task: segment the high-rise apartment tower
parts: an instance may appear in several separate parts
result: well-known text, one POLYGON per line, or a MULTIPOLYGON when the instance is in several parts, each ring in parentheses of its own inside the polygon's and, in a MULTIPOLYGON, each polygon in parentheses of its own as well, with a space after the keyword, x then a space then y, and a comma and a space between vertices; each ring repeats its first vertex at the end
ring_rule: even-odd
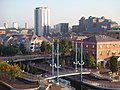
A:
POLYGON ((34 22, 35 25, 35 32, 34 33, 38 36, 45 36, 49 34, 50 24, 50 9, 49 11, 48 7, 37 7, 36 9, 35 7, 34 16, 35 20, 34 18, 35 22, 34 20, 35 24, 34 22))

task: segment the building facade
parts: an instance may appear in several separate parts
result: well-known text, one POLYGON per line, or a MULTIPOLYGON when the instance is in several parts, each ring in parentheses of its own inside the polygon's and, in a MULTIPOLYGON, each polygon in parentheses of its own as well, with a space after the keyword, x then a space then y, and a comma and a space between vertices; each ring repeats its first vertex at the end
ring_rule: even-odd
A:
POLYGON ((49 34, 50 24, 50 9, 49 11, 48 7, 39 7, 35 9, 34 12, 34 18, 35 22, 34 20, 35 27, 34 25, 35 30, 34 34, 35 32, 35 35, 39 36, 43 36, 44 35, 45 36, 49 34))
POLYGON ((105 31, 109 29, 111 29, 116 26, 118 26, 118 23, 115 22, 110 19, 106 19, 103 15, 101 18, 95 17, 90 16, 88 19, 85 19, 85 17, 82 17, 79 21, 79 31, 81 32, 85 31, 86 32, 90 32, 88 31, 93 32, 101 32, 105 31))
POLYGON ((13 22, 12 26, 13 28, 18 29, 18 24, 15 22, 13 22))
POLYGON ((95 63, 101 62, 99 63, 104 63, 110 60, 110 59, 113 55, 116 56, 120 56, 120 40, 107 36, 103 35, 95 35, 90 37, 89 37, 83 40, 83 41, 77 41, 78 45, 78 47, 80 47, 80 43, 82 42, 83 44, 83 56, 84 62, 87 62, 88 61, 90 56, 93 56, 95 60, 95 63))
POLYGON ((54 25, 54 28, 56 32, 64 33, 68 33, 69 29, 69 23, 61 23, 54 25))
POLYGON ((7 28, 8 28, 8 23, 4 23, 4 27, 7 28))

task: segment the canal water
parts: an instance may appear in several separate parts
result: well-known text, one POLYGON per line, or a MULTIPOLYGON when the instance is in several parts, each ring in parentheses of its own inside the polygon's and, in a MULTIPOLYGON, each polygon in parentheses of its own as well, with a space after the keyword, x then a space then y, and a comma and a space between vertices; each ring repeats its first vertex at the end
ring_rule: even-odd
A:
POLYGON ((103 90, 101 89, 100 89, 90 86, 84 84, 80 82, 80 76, 78 75, 74 76, 63 77, 63 79, 65 79, 69 81, 70 81, 72 87, 73 87, 77 90, 103 90))

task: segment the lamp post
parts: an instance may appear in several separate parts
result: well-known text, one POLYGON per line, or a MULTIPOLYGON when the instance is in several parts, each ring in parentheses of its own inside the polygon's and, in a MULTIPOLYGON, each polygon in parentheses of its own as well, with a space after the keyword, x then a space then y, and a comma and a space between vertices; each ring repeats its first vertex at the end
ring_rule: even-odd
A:
POLYGON ((72 63, 75 64, 75 71, 78 72, 78 70, 77 66, 79 63, 79 61, 77 61, 77 40, 75 43, 75 52, 76 50, 75 58, 75 62, 72 63))
POLYGON ((81 67, 81 78, 80 78, 82 82, 82 74, 84 62, 83 61, 83 57, 82 59, 83 51, 82 53, 83 49, 83 43, 81 41, 81 63, 79 64, 81 67))
POLYGON ((61 65, 59 65, 59 39, 57 39, 57 64, 55 64, 55 68, 57 69, 57 82, 59 85, 59 67, 60 69, 61 65))
POLYGON ((54 38, 52 41, 52 64, 49 65, 52 67, 52 76, 54 76, 54 66, 55 68, 54 59, 54 38))

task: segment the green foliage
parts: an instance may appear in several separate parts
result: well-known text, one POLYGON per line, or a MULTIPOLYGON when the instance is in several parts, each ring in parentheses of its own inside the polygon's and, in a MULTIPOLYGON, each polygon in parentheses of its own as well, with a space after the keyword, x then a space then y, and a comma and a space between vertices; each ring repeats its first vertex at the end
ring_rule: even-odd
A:
POLYGON ((25 71, 28 72, 30 71, 30 67, 28 65, 25 67, 25 71))
POLYGON ((42 42, 40 49, 41 49, 41 52, 50 53, 51 53, 51 50, 52 48, 50 44, 46 42, 42 42))
POLYGON ((95 60, 94 56, 90 56, 88 63, 88 67, 92 67, 91 68, 95 66, 95 60))
POLYGON ((6 56, 11 56, 16 55, 19 51, 20 50, 12 46, 3 46, 1 52, 0 50, 1 54, 1 55, 6 56))
POLYGON ((33 73, 34 69, 31 65, 30 69, 30 73, 33 73))
POLYGON ((47 44, 47 52, 50 53, 51 53, 52 47, 50 44, 47 44))
POLYGON ((99 61, 98 64, 96 66, 99 70, 101 67, 101 63, 99 61))
POLYGON ((41 52, 45 52, 46 50, 47 44, 44 42, 43 41, 41 45, 40 49, 41 47, 41 52))
POLYGON ((116 56, 112 56, 110 59, 110 70, 113 72, 111 73, 118 72, 118 64, 117 57, 116 56))
POLYGON ((0 44, 0 56, 2 56, 3 46, 4 48, 4 46, 0 44))
POLYGON ((26 53, 26 49, 24 45, 24 44, 21 43, 19 47, 19 48, 23 55, 24 54, 26 53))
POLYGON ((64 39, 60 41, 60 51, 63 53, 67 53, 67 52, 69 48, 68 42, 67 38, 62 38, 64 39))
POLYGON ((34 67, 33 70, 33 74, 36 74, 37 72, 37 68, 34 67))
POLYGON ((25 64, 22 64, 22 70, 25 70, 26 66, 25 64))

